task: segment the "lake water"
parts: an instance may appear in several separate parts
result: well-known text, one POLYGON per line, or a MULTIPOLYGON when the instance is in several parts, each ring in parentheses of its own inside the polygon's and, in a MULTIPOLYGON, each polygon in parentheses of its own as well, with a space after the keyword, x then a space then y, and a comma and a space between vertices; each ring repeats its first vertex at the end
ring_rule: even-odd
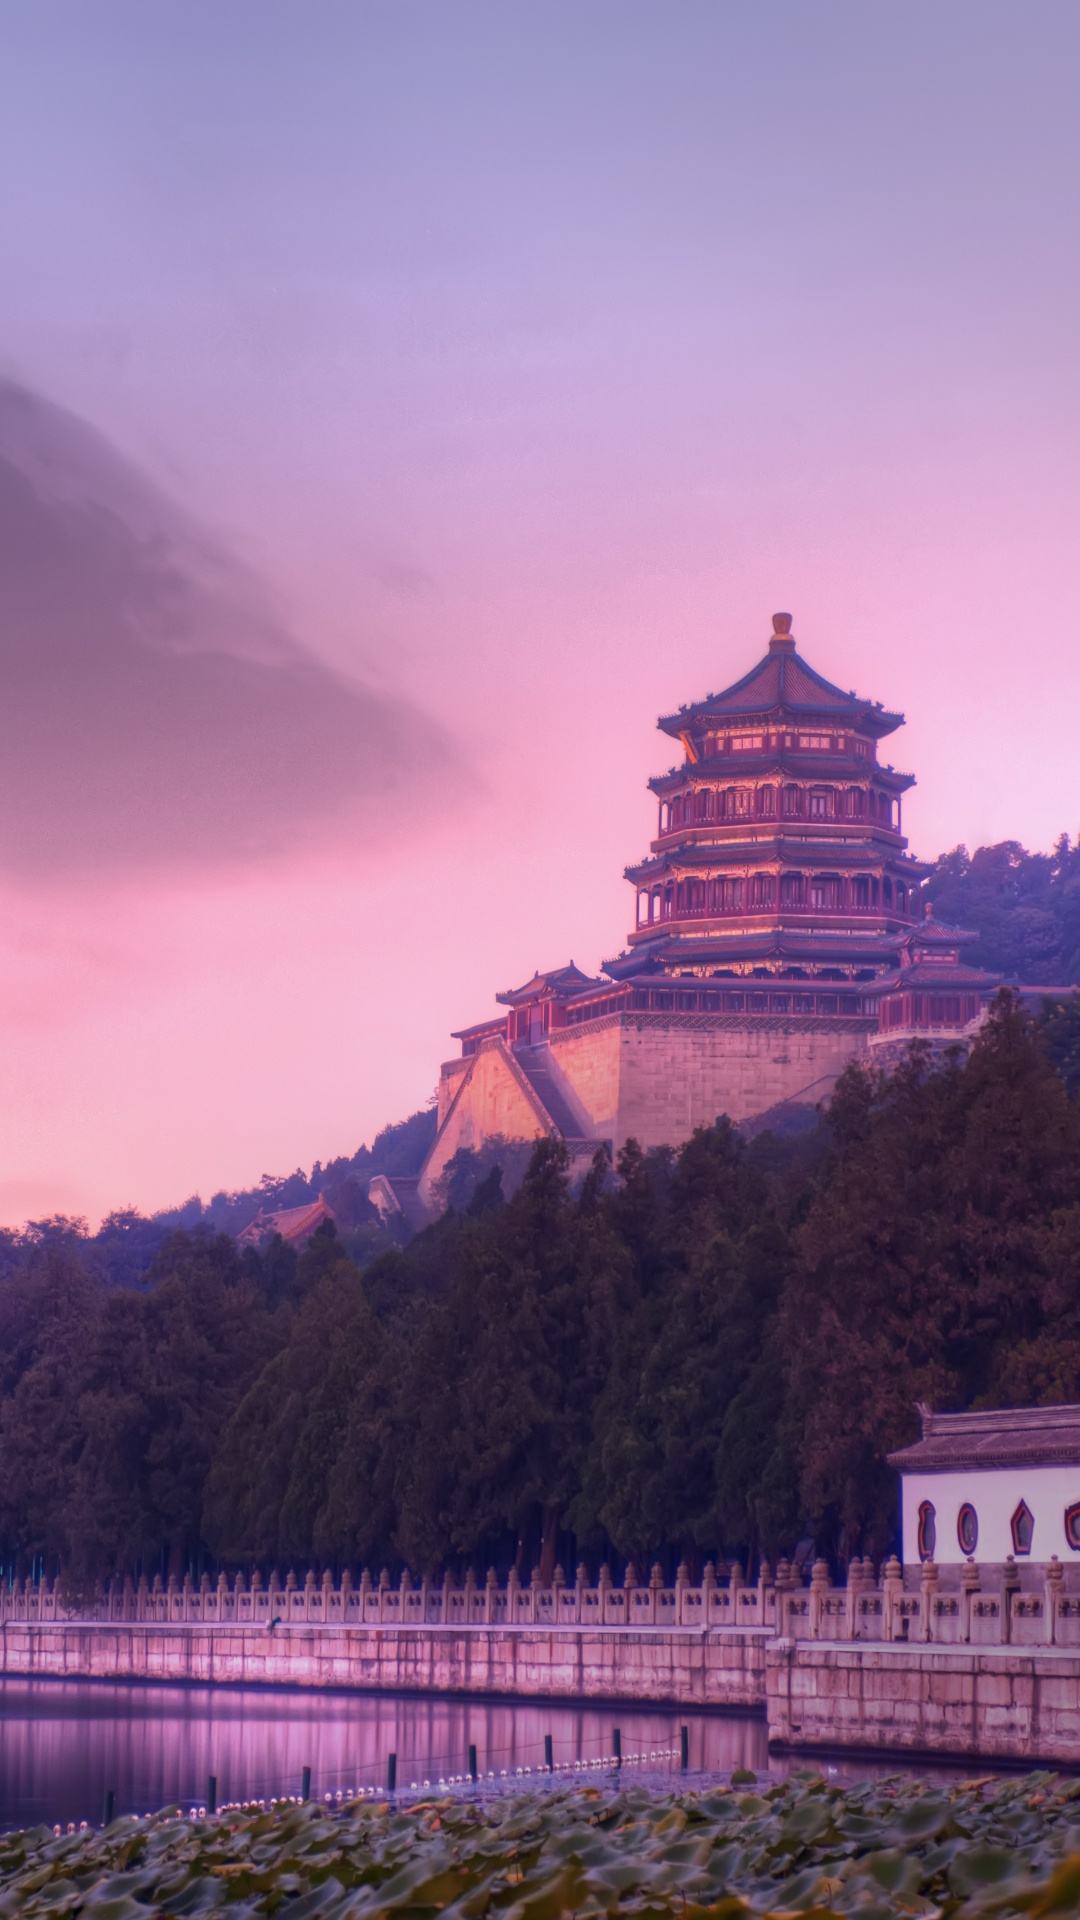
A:
MULTIPOLYGON (((556 1765, 611 1755, 613 1727, 621 1730, 623 1755, 679 1746, 679 1726, 688 1726, 691 1771, 726 1772, 741 1765, 764 1771, 768 1763, 763 1718, 694 1713, 686 1709, 643 1709, 623 1704, 601 1708, 544 1702, 488 1702, 435 1696, 338 1694, 299 1690, 165 1687, 9 1679, 0 1681, 0 1827, 101 1819, 104 1792, 113 1789, 116 1813, 148 1812, 177 1801, 187 1807, 206 1801, 208 1775, 218 1776, 218 1802, 299 1793, 303 1769, 310 1766, 312 1796, 386 1783, 387 1756, 396 1752, 398 1789, 467 1771, 469 1744, 475 1744, 481 1773, 543 1768, 545 1734, 551 1733, 556 1765)), ((678 1774, 678 1761, 661 1760, 650 1765, 650 1776, 678 1774)))

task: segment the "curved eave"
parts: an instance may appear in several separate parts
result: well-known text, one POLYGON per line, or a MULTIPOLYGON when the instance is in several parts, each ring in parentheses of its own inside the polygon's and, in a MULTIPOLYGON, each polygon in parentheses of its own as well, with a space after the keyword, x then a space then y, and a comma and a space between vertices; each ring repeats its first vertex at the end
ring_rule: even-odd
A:
POLYGON ((721 701, 706 700, 689 706, 673 715, 659 717, 657 727, 677 740, 686 732, 708 726, 730 728, 756 725, 804 727, 811 725, 851 728, 874 738, 886 737, 904 724, 904 714, 888 712, 871 704, 855 700, 848 705, 827 703, 794 706, 773 701, 759 706, 731 707, 723 705, 721 701))
POLYGON ((628 934, 627 953, 639 967, 649 957, 666 966, 688 963, 699 964, 712 960, 782 958, 794 963, 823 964, 834 958, 847 965, 892 963, 888 971, 895 971, 897 954, 909 929, 908 923, 889 916, 872 917, 871 927, 855 928, 846 922, 829 929, 819 925, 803 928, 786 917, 781 925, 763 915, 764 924, 756 928, 741 924, 728 930, 717 919, 704 924, 676 922, 661 940, 648 937, 648 929, 628 934))
MULTIPOLYGON (((729 967, 736 961, 755 963, 782 962, 790 966, 826 966, 834 963, 847 967, 881 968, 894 959, 905 929, 890 933, 882 930, 845 938, 830 935, 766 929, 718 938, 713 935, 686 938, 676 934, 660 942, 631 939, 632 945, 621 954, 601 963, 601 971, 617 980, 648 971, 657 980, 681 967, 729 967)), ((869 992, 878 990, 878 976, 868 980, 839 982, 869 992)))
POLYGON ((935 989, 976 988, 994 992, 1001 984, 1002 975, 966 966, 961 963, 917 962, 911 966, 897 969, 881 979, 880 986, 882 991, 902 991, 909 988, 921 991, 935 989))
POLYGON ((847 756, 798 753, 791 749, 765 753, 717 757, 686 763, 649 779, 646 786, 660 799, 687 786, 735 785, 749 774, 758 780, 773 776, 795 775, 809 779, 843 779, 871 784, 896 794, 904 793, 916 785, 916 776, 847 756))
POLYGON ((1036 1441, 1029 1444, 1005 1442, 980 1448, 964 1446, 955 1441, 945 1440, 938 1447, 932 1442, 920 1442, 886 1456, 889 1464, 903 1473, 937 1474, 1025 1468, 1080 1466, 1080 1443, 1075 1439, 1058 1439, 1050 1443, 1036 1441))
POLYGON ((649 858, 624 869, 624 878, 634 884, 678 868, 695 869, 704 866, 757 868, 779 862, 789 870, 801 871, 811 868, 831 871, 836 867, 873 869, 885 860, 908 881, 923 880, 934 868, 906 853, 901 845, 831 841, 794 841, 784 838, 751 841, 711 842, 680 841, 649 858))

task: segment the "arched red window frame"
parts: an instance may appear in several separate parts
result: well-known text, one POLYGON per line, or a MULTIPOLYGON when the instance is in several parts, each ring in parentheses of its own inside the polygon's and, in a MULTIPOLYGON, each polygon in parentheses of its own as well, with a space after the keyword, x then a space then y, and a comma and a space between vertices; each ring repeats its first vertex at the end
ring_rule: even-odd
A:
POLYGON ((919 1502, 918 1513, 917 1543, 920 1560, 925 1562, 933 1560, 936 1547, 936 1511, 933 1503, 928 1500, 919 1502))
POLYGON ((966 1500, 960 1507, 957 1518, 957 1538, 961 1551, 968 1557, 974 1556, 978 1541, 978 1517, 974 1505, 966 1500), (965 1540, 965 1523, 970 1521, 969 1539, 965 1540))

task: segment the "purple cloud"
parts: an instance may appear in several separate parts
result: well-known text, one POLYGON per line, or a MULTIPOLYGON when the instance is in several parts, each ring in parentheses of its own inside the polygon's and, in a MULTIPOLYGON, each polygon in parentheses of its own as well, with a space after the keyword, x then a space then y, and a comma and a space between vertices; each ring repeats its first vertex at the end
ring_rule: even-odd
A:
POLYGON ((389 819, 399 825, 439 793, 440 803, 467 782, 452 745, 433 720, 407 701, 335 672, 303 650, 255 578, 77 418, 13 383, 0 381, 0 869, 25 874, 114 867, 197 865, 255 859, 282 852, 299 840, 366 840, 389 819))

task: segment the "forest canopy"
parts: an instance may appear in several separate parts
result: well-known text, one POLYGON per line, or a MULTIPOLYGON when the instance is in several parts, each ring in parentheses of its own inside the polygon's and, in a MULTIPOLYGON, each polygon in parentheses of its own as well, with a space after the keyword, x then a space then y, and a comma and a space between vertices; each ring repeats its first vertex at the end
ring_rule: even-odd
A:
POLYGON ((972 855, 962 845, 938 859, 924 889, 939 919, 978 932, 978 943, 965 951, 969 963, 1003 975, 1010 982, 1028 985, 1064 985, 1080 983, 1080 838, 1075 846, 1063 834, 1050 854, 1029 853, 1018 842, 1008 841, 976 849, 972 855))
POLYGON ((746 1139, 723 1117, 675 1151, 626 1148, 613 1168, 601 1153, 579 1191, 571 1191, 563 1148, 542 1140, 509 1199, 497 1168, 482 1174, 469 1199, 412 1240, 359 1265, 328 1222, 299 1257, 278 1239, 257 1253, 204 1226, 171 1232, 143 1272, 118 1286, 77 1232, 58 1224, 12 1250, 0 1293, 0 1555, 9 1571, 42 1563, 77 1580, 232 1566, 410 1566, 414 1573, 555 1563, 776 1555, 807 1539, 838 1558, 894 1545, 896 1497, 885 1453, 915 1436, 917 1399, 945 1408, 1074 1398, 1080 1367, 1080 1107, 1053 1061, 1077 1046, 1070 1008, 1037 1022, 1004 995, 971 1051, 935 1061, 921 1045, 889 1076, 853 1065, 811 1132, 746 1139))

